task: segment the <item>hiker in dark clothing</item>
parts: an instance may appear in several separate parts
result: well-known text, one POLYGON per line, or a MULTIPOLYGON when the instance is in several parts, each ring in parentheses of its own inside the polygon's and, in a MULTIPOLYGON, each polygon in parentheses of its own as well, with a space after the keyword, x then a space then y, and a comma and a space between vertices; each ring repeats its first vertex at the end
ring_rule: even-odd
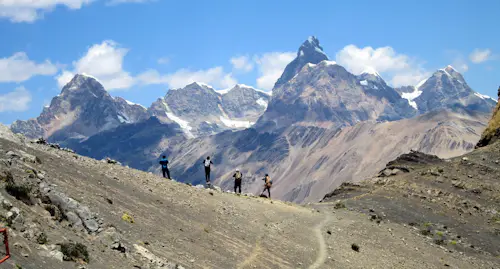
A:
POLYGON ((235 179, 234 192, 236 193, 238 188, 239 188, 239 192, 241 195, 241 190, 242 178, 243 176, 241 172, 240 172, 238 168, 233 176, 235 179))
POLYGON ((211 162, 209 155, 203 162, 205 170, 205 176, 207 185, 209 185, 211 184, 210 179, 210 172, 211 164, 213 164, 212 160, 211 162))
POLYGON ((264 189, 261 194, 262 196, 267 189, 268 192, 268 198, 271 198, 271 194, 270 190, 272 186, 272 181, 269 176, 270 175, 266 174, 264 179, 263 180, 265 181, 264 188, 264 189))
POLYGON ((168 163, 169 163, 165 155, 164 155, 160 161, 159 163, 160 163, 162 169, 163 177, 165 178, 167 175, 168 179, 171 179, 168 167, 168 163))

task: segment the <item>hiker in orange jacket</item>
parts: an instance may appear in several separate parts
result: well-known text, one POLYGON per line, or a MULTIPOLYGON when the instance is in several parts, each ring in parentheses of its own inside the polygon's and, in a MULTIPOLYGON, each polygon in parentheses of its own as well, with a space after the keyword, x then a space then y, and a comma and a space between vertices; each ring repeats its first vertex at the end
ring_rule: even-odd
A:
POLYGON ((270 192, 272 185, 272 181, 269 176, 270 175, 266 174, 263 180, 265 181, 264 185, 264 189, 261 194, 262 196, 267 189, 268 192, 268 198, 271 198, 271 190, 270 192))

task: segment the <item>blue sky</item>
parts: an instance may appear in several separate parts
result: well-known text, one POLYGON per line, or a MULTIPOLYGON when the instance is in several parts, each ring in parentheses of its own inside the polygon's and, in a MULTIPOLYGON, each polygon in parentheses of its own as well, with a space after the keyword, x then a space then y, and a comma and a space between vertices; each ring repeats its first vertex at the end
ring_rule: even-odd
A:
POLYGON ((83 72, 97 77, 112 94, 147 106, 171 87, 176 88, 197 80, 221 89, 240 83, 269 90, 288 62, 292 60, 300 44, 310 35, 316 35, 328 56, 355 74, 368 67, 373 67, 392 85, 416 84, 436 70, 450 64, 463 73, 470 86, 478 92, 495 97, 500 81, 500 38, 498 34, 500 1, 395 1, 311 1, 280 0, 272 1, 232 1, 64 0, 46 0, 41 4, 34 4, 27 0, 7 2, 0 0, 0 77, 0 122, 8 124, 17 119, 26 119, 37 116, 52 97, 59 93, 62 85, 75 73, 83 72))

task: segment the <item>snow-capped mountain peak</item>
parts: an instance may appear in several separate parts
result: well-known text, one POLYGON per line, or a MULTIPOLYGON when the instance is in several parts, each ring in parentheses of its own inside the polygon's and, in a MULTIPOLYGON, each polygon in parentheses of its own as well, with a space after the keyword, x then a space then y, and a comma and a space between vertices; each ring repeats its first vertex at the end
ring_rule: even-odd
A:
POLYGON ((446 65, 448 66, 444 69, 449 72, 451 71, 452 72, 459 72, 457 70, 450 65, 446 65))
POLYGON ((138 122, 147 118, 147 112, 145 108, 137 104, 132 105, 124 99, 119 97, 112 97, 94 77, 84 74, 76 74, 63 88, 60 94, 53 98, 49 106, 44 108, 42 112, 37 118, 26 121, 17 121, 11 126, 13 131, 17 133, 22 133, 31 138, 42 137, 55 137, 60 142, 73 139, 80 139, 88 137, 102 131, 112 129, 124 123, 131 123, 138 122))
POLYGON ((255 87, 244 84, 236 84, 235 86, 228 88, 220 90, 216 90, 216 92, 222 95, 224 95, 235 89, 239 88, 242 89, 250 89, 258 92, 263 93, 270 96, 272 94, 271 92, 267 92, 259 89, 256 89, 255 87))
POLYGON ((297 57, 307 57, 311 54, 313 53, 317 53, 322 55, 327 58, 328 58, 322 47, 320 46, 319 41, 315 36, 310 36, 301 46, 297 54, 297 57))
POLYGON ((275 84, 274 89, 292 79, 305 65, 310 64, 316 65, 325 60, 329 60, 327 55, 324 53, 323 49, 320 45, 319 41, 316 37, 312 36, 305 40, 299 48, 297 53, 297 57, 291 62, 287 65, 283 73, 280 77, 275 84))
POLYGON ((89 74, 85 73, 81 73, 80 75, 85 77, 95 79, 97 81, 99 81, 97 78, 89 74))
POLYGON ((428 78, 423 80, 414 87, 407 87, 401 94, 402 98, 407 99, 411 106, 418 109, 419 113, 425 113, 432 110, 443 108, 461 106, 465 108, 487 112, 491 110, 494 105, 496 100, 487 96, 478 93, 471 89, 461 74, 453 66, 449 65, 439 69, 428 78), (413 92, 409 90, 413 88, 413 92))
POLYGON ((465 83, 465 81, 463 77, 460 72, 459 72, 454 68, 450 65, 449 65, 444 68, 439 69, 436 73, 441 73, 449 77, 451 81, 452 80, 455 80, 459 82, 461 84, 465 83))
POLYGON ((211 89, 215 89, 213 87, 205 83, 201 82, 194 82, 194 84, 196 84, 201 87, 206 87, 211 89))

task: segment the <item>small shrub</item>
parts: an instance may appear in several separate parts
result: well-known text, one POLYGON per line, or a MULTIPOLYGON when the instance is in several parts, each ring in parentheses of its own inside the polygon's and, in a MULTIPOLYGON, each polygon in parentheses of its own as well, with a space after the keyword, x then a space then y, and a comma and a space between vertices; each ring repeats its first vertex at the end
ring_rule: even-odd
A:
POLYGON ((453 240, 449 243, 452 245, 457 245, 457 241, 453 240))
POLYGON ((337 201, 334 206, 335 209, 339 209, 346 208, 345 203, 341 201, 337 201))
POLYGON ((132 216, 127 213, 124 213, 122 216, 122 220, 130 223, 134 223, 134 220, 132 216))
POLYGON ((57 220, 61 221, 65 219, 65 216, 60 212, 62 212, 60 208, 54 205, 50 204, 45 204, 47 205, 44 205, 45 210, 49 212, 52 217, 56 220, 57 220))
POLYGON ((356 243, 353 243, 351 246, 352 250, 357 251, 355 252, 359 252, 360 248, 356 243))
POLYGON ((434 242, 435 244, 440 245, 444 245, 445 243, 443 239, 441 238, 437 238, 439 239, 435 239, 434 242))
POLYGON ((422 235, 427 236, 431 235, 431 231, 427 229, 422 229, 420 232, 422 235))
POLYGON ((428 227, 432 226, 432 223, 430 222, 426 222, 425 224, 424 222, 424 227, 428 227))
POLYGON ((41 245, 48 243, 48 240, 46 234, 42 232, 43 233, 41 233, 37 236, 36 240, 38 244, 43 244, 41 245))
POLYGON ((64 260, 69 261, 77 261, 82 260, 87 263, 89 262, 89 255, 86 246, 80 243, 63 243, 65 244, 61 244, 61 252, 62 252, 64 256, 64 260))
POLYGON ((29 184, 25 183, 25 184, 18 185, 12 182, 8 182, 5 188, 8 193, 12 196, 13 196, 17 199, 22 201, 27 204, 31 204, 31 195, 30 195, 32 188, 29 184))
POLYGON ((441 237, 444 235, 443 232, 439 231, 437 231, 436 234, 437 235, 441 237))

